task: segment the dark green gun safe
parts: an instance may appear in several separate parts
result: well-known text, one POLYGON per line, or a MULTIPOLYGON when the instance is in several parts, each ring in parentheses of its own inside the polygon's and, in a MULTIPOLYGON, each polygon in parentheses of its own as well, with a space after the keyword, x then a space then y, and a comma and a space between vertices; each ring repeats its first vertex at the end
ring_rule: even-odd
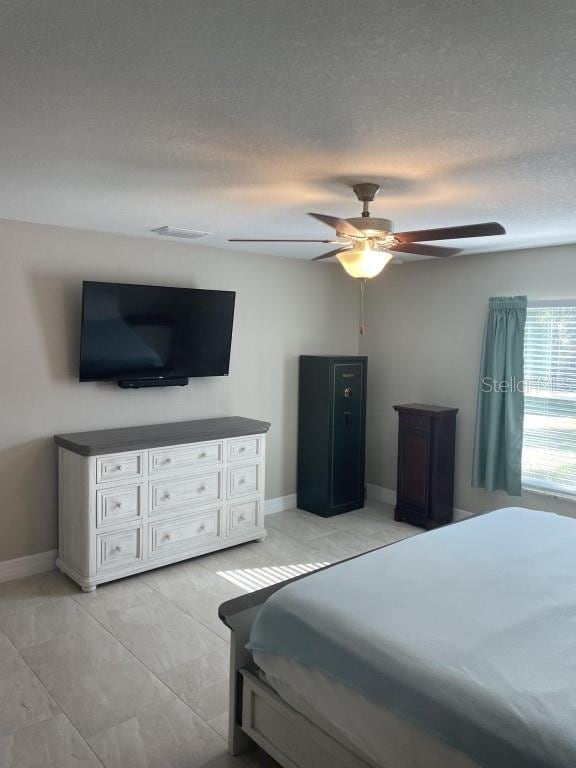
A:
POLYGON ((365 485, 365 431, 367 364, 367 357, 301 356, 299 376, 298 462, 297 507, 327 517, 364 507, 365 485))

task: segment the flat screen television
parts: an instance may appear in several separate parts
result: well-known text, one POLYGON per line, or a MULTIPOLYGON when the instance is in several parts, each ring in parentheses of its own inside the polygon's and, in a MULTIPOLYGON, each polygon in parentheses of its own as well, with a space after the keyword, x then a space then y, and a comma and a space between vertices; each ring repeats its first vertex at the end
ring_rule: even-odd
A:
POLYGON ((116 381, 122 386, 155 386, 188 383, 188 377, 228 376, 235 301, 235 292, 85 281, 83 285, 82 320, 79 381, 116 381))

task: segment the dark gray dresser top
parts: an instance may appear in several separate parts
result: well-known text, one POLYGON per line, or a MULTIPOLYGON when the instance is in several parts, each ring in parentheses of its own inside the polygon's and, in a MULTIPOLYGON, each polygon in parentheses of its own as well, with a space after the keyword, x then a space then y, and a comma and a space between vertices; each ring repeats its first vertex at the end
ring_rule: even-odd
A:
POLYGON ((256 434, 266 433, 270 427, 270 423, 241 417, 223 417, 218 418, 162 424, 55 435, 54 440, 58 446, 81 455, 88 456, 199 442, 256 434))

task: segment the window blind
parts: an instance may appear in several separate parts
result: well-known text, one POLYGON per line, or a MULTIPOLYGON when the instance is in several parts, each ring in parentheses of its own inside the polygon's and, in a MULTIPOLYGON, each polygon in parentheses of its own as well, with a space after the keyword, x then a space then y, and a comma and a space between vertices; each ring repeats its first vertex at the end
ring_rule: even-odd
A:
POLYGON ((525 338, 525 374, 524 378, 525 400, 522 471, 523 484, 525 488, 576 497, 576 302, 560 301, 530 304, 528 308, 525 338))

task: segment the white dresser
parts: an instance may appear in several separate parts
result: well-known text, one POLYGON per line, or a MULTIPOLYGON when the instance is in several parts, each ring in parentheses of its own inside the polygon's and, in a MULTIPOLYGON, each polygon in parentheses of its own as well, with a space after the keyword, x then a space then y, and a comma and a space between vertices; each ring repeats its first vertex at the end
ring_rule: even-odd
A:
POLYGON ((238 417, 214 419, 55 436, 59 460, 59 556, 56 565, 87 591, 93 591, 98 584, 251 540, 264 539, 265 434, 269 428, 269 423, 238 417))

